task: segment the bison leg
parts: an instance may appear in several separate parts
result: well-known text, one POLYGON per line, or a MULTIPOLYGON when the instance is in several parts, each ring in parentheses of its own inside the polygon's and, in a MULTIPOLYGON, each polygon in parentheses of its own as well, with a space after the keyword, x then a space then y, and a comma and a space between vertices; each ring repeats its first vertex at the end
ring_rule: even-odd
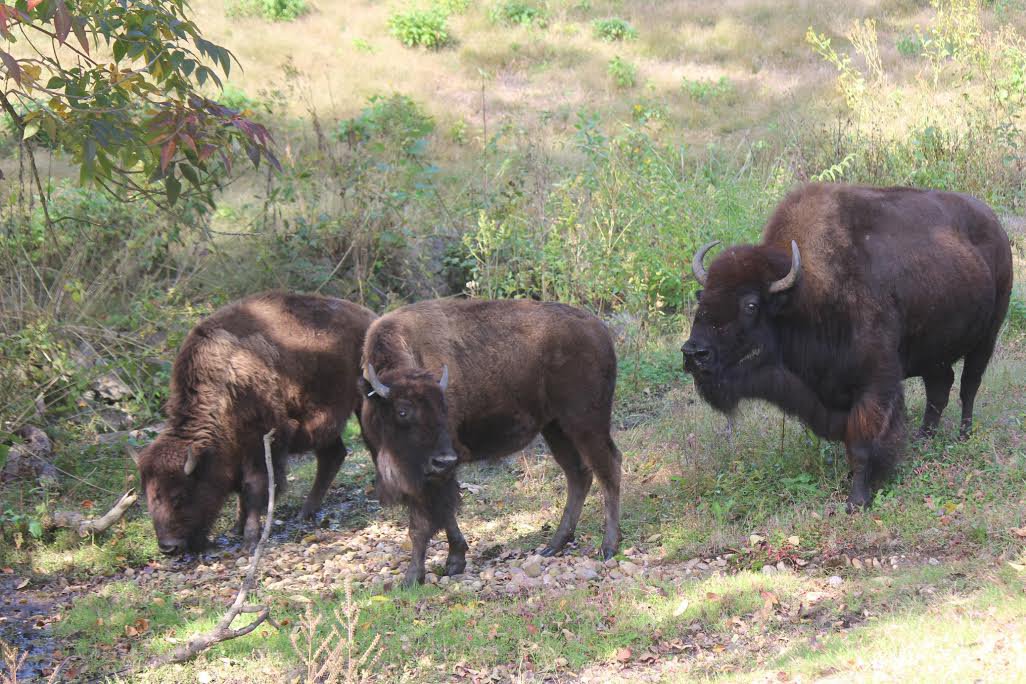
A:
POLYGON ((846 438, 847 457, 852 471, 852 482, 846 508, 850 514, 871 504, 872 494, 870 483, 881 480, 889 471, 895 460, 904 437, 904 408, 902 388, 900 382, 889 391, 872 393, 863 398, 849 414, 846 438))
POLYGON ((869 485, 872 459, 872 444, 865 442, 858 442, 847 445, 847 455, 852 474, 852 481, 847 502, 847 513, 853 513, 869 506, 872 496, 869 485))
POLYGON ((929 438, 933 436, 939 424, 939 420, 949 401, 950 390, 954 381, 954 371, 949 367, 945 367, 932 374, 922 376, 926 393, 926 407, 922 424, 916 436, 917 439, 929 438))
POLYGON ((585 466, 577 449, 558 424, 552 423, 541 431, 555 458, 565 474, 568 483, 567 498, 560 524, 552 538, 541 552, 541 556, 551 556, 558 552, 568 542, 573 539, 586 497, 590 489, 593 478, 591 471, 585 466))
POLYGON ((405 588, 424 583, 425 573, 425 561, 428 542, 437 530, 429 511, 412 503, 409 508, 409 535, 412 547, 411 560, 404 577, 403 584, 405 588))
POLYGON ((314 482, 301 510, 301 518, 311 520, 320 508, 327 491, 337 474, 347 455, 346 449, 341 439, 337 439, 333 444, 315 449, 315 453, 317 460, 317 468, 314 482))
POLYGON ((620 522, 620 499, 622 464, 622 456, 608 432, 604 435, 597 433, 589 433, 584 443, 579 443, 579 448, 587 464, 598 478, 603 490, 605 517, 604 523, 605 527, 602 548, 603 559, 609 560, 617 553, 621 539, 620 522))
POLYGON ((445 574, 450 576, 462 574, 466 568, 466 551, 470 548, 458 525, 454 511, 449 513, 445 526, 449 550, 445 570, 445 574))
POLYGON ((237 521, 233 529, 233 533, 237 536, 242 536, 244 533, 246 521, 248 515, 248 511, 245 502, 245 497, 240 493, 239 495, 237 509, 237 521))
POLYGON ((961 376, 960 397, 962 405, 962 415, 960 431, 960 439, 967 439, 972 430, 975 398, 994 348, 994 340, 990 338, 987 342, 965 356, 963 368, 961 376))

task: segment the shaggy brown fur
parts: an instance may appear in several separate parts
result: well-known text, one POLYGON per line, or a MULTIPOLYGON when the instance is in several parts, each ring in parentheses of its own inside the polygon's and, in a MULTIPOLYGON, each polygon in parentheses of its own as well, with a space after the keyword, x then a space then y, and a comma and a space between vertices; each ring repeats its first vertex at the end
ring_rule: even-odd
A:
POLYGON ((568 479, 568 497, 561 522, 544 553, 554 554, 572 538, 594 474, 603 486, 605 506, 604 556, 611 557, 618 547, 621 456, 610 435, 611 409, 616 379, 615 349, 606 326, 593 315, 565 305, 524 301, 433 300, 407 306, 377 320, 370 328, 364 348, 363 419, 366 440, 375 449, 379 488, 383 500, 400 500, 409 507, 413 558, 406 574, 407 585, 423 581, 426 545, 435 532, 445 528, 450 545, 446 574, 463 572, 467 545, 455 519, 460 490, 454 474, 456 463, 502 457, 525 447, 541 432, 568 479))
POLYGON ((308 518, 317 511, 347 452, 339 437, 349 416, 359 410, 361 398, 356 386, 363 339, 375 315, 363 307, 335 298, 271 292, 249 297, 218 310, 195 327, 184 342, 175 361, 167 406, 168 428, 138 456, 138 466, 161 551, 166 553, 201 548, 228 494, 239 492, 239 531, 249 546, 259 537, 260 513, 266 508, 267 478, 261 436, 276 428, 273 453, 277 486, 285 486, 285 455, 313 449, 317 457, 317 475, 301 514, 308 518), (184 471, 191 451, 197 465, 190 475, 184 471))
POLYGON ((728 248, 710 265, 689 341, 683 346, 686 368, 694 374, 698 392, 718 410, 732 412, 741 398, 763 398, 802 418, 818 435, 845 441, 854 477, 848 505, 853 509, 870 503, 869 481, 885 475, 899 455, 904 436, 903 378, 918 376, 925 381, 927 405, 920 433, 926 437, 935 431, 954 380, 952 365, 964 357, 961 387, 963 436, 972 428, 974 400, 1009 304, 1012 281, 1010 241, 990 208, 972 196, 914 189, 812 184, 790 193, 778 207, 764 229, 762 244, 728 248), (801 249, 800 278, 792 288, 772 295, 768 286, 791 270, 791 241, 801 249))

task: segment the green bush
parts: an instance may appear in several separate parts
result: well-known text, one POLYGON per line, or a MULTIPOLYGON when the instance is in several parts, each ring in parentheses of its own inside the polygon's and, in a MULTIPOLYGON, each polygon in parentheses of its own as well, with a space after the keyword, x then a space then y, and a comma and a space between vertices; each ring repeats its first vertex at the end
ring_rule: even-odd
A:
POLYGON ((607 71, 617 88, 624 89, 632 88, 636 85, 637 77, 637 70, 636 66, 616 55, 609 63, 607 67, 607 71))
POLYGON ((615 17, 610 18, 595 20, 592 25, 595 36, 600 39, 609 42, 614 42, 632 40, 637 39, 637 31, 630 23, 623 19, 615 17))
POLYGON ((389 32, 407 47, 424 47, 430 49, 439 49, 449 44, 452 40, 449 32, 447 23, 448 13, 442 9, 435 7, 428 9, 410 9, 392 14, 388 20, 389 32))
POLYGON ((692 99, 700 101, 706 101, 731 94, 734 90, 733 85, 727 77, 721 76, 717 81, 707 80, 692 80, 685 78, 682 83, 682 88, 692 99))
POLYGON ((292 21, 308 12, 307 0, 238 0, 227 5, 227 16, 254 16, 277 22, 292 21))
POLYGON ((922 37, 916 34, 907 33, 900 36, 896 43, 896 48, 900 54, 906 57, 916 57, 922 55, 924 51, 924 43, 922 37))
POLYGON ((433 0, 433 6, 445 12, 450 15, 457 14, 462 14, 468 10, 470 6, 470 0, 433 0))
POLYGON ((380 149, 390 148, 398 150, 407 155, 415 156, 424 150, 426 139, 435 129, 435 122, 411 97, 399 94, 389 96, 375 95, 368 99, 369 105, 356 117, 341 121, 335 133, 336 139, 352 144, 372 142, 380 149))
POLYGON ((492 7, 489 13, 490 19, 494 23, 510 26, 536 27, 543 28, 547 22, 547 12, 545 8, 535 3, 523 0, 503 0, 492 7))

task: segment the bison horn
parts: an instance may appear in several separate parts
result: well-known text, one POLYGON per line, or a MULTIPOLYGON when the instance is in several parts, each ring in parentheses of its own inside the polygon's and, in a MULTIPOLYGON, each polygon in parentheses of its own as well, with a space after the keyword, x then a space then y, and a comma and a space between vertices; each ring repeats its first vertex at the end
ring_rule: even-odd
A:
POLYGON ((369 382, 373 389, 373 393, 378 394, 382 399, 387 399, 390 392, 390 388, 379 380, 372 364, 371 363, 367 363, 365 371, 365 379, 369 382))
POLYGON ((769 293, 777 293, 785 291, 793 287, 799 278, 801 270, 801 257, 798 245, 794 240, 791 241, 792 255, 792 262, 791 267, 787 275, 771 284, 769 288, 769 293))
POLYGON ((439 383, 440 389, 444 392, 447 388, 449 380, 449 374, 447 365, 443 365, 442 374, 439 383))
POLYGON ((695 254, 692 263, 692 267, 693 273, 696 279, 703 287, 706 286, 708 274, 703 264, 704 259, 708 251, 720 244, 720 241, 711 241, 702 246, 695 254))
POLYGON ((191 475, 197 466, 199 461, 199 457, 195 452, 192 446, 190 445, 187 452, 187 459, 184 465, 184 473, 187 475, 191 475))

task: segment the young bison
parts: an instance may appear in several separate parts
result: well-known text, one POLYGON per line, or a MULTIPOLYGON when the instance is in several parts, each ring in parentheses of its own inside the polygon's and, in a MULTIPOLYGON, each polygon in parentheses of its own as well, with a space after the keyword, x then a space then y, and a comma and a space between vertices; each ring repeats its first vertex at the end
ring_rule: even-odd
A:
POLYGON ((540 431, 568 480, 568 496, 560 525, 542 554, 551 556, 572 539, 594 473, 604 489, 605 533, 601 551, 607 559, 616 552, 620 539, 619 518, 621 455, 609 433, 617 367, 613 343, 603 322, 588 313, 561 304, 526 301, 433 300, 404 307, 377 320, 369 329, 363 352, 364 375, 359 382, 365 398, 361 421, 369 447, 374 451, 381 500, 403 502, 409 509, 412 560, 405 575, 406 586, 424 581, 426 545, 435 532, 445 528, 449 546, 446 575, 463 573, 468 546, 456 520, 460 489, 454 473, 457 463, 502 457, 525 448, 540 431))
POLYGON ((286 454, 314 449, 317 459, 316 479, 301 511, 304 518, 314 515, 347 454, 340 435, 349 416, 360 408, 361 398, 356 388, 362 342, 375 315, 363 307, 338 299, 312 295, 266 293, 240 300, 213 313, 190 332, 175 360, 167 409, 168 428, 136 458, 160 550, 167 554, 205 547, 208 534, 229 493, 239 492, 238 532, 251 547, 259 538, 260 518, 267 505, 267 477, 262 438, 272 428, 276 430, 272 453, 277 485, 284 488, 286 454))
POLYGON ((972 428, 974 401, 1009 304, 1012 276, 1009 240, 991 209, 982 201, 962 194, 914 189, 812 184, 788 194, 768 221, 760 244, 735 246, 721 253, 706 270, 701 261, 714 242, 700 249, 692 262, 696 279, 704 286, 690 338, 681 348, 700 395, 716 409, 730 414, 743 398, 762 398, 801 418, 817 435, 845 442, 853 477, 848 504, 851 511, 871 503, 870 483, 885 475, 898 455, 904 433, 903 378, 923 377, 927 401, 920 434, 931 436, 946 405, 954 379, 953 364, 964 358, 961 380, 962 434, 972 428))

